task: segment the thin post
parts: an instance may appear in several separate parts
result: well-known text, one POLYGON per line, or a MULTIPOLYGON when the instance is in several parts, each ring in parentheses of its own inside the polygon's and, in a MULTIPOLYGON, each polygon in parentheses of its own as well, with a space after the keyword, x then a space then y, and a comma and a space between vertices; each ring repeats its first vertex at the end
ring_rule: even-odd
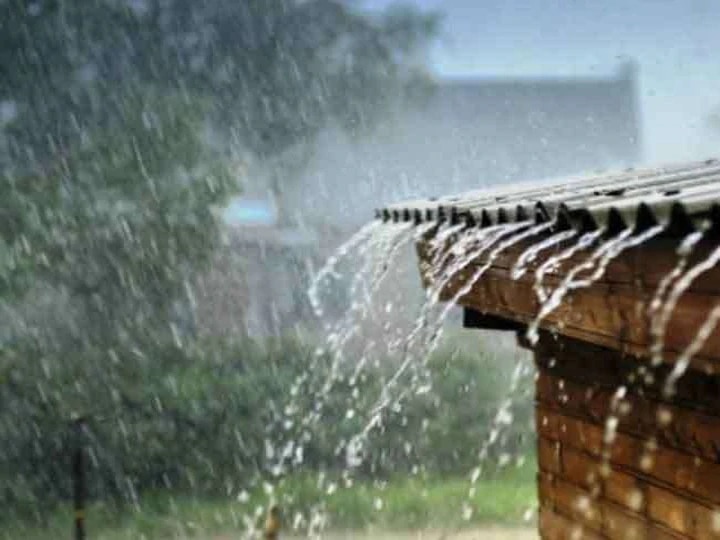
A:
POLYGON ((272 504, 268 511, 263 536, 264 540, 279 540, 280 537, 281 521, 280 509, 278 505, 272 504))
POLYGON ((86 540, 85 521, 86 487, 84 450, 83 446, 84 438, 85 420, 81 418, 74 422, 74 446, 72 464, 73 486, 74 518, 75 540, 86 540))

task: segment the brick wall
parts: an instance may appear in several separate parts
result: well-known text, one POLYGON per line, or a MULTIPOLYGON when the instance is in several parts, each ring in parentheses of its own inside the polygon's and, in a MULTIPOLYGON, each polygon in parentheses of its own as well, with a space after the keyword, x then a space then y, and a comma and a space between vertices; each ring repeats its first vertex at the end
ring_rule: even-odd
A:
POLYGON ((720 376, 691 370, 681 379, 673 396, 665 396, 662 389, 670 367, 652 368, 645 360, 626 357, 616 351, 565 338, 544 334, 535 352, 538 375, 536 389, 541 537, 545 539, 611 538, 616 539, 655 539, 720 538, 720 376))

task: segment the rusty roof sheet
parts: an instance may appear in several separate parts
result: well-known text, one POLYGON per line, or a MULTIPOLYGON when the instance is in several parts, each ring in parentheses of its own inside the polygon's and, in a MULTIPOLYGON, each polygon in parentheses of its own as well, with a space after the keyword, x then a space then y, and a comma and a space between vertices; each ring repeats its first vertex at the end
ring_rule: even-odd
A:
POLYGON ((644 229, 658 224, 684 231, 706 226, 708 222, 720 224, 720 161, 712 159, 705 161, 642 169, 630 169, 616 173, 585 177, 508 185, 441 198, 403 202, 377 210, 377 217, 386 221, 412 221, 418 223, 448 220, 455 223, 466 221, 469 225, 486 226, 530 220, 540 223, 556 221, 559 228, 575 228, 584 231, 604 227, 610 230, 621 230, 628 227, 644 229))

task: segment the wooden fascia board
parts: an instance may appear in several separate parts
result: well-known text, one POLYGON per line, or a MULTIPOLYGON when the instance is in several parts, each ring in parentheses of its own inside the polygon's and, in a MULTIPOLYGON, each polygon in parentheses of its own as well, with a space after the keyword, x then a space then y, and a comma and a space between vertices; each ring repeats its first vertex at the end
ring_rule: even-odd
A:
MULTIPOLYGON (((652 341, 648 308, 659 283, 677 263, 676 248, 680 239, 661 238, 640 247, 628 250, 612 261, 603 277, 592 286, 570 292, 560 306, 542 322, 540 328, 637 356, 647 356, 652 341)), ((548 258, 549 252, 542 256, 518 280, 511 277, 512 266, 522 252, 540 238, 518 244, 497 256, 483 276, 473 286, 470 292, 457 299, 457 304, 487 316, 491 327, 501 319, 517 325, 526 325, 532 322, 541 307, 534 289, 536 268, 548 258)), ((664 353, 667 360, 674 360, 690 342, 708 313, 720 299, 720 269, 713 269, 699 277, 680 299, 667 328, 664 353)), ((441 301, 451 301, 480 266, 487 263, 487 253, 470 263, 449 282, 440 295, 441 301)), ((707 369, 720 364, 720 332, 714 332, 693 361, 707 369)), ((558 285, 569 270, 587 257, 592 250, 586 250, 560 265, 546 276, 544 283, 551 290, 558 285)), ((430 288, 432 281, 429 271, 434 263, 425 238, 417 247, 423 284, 430 288)), ((700 245, 688 262, 690 266, 706 257, 713 245, 700 245)), ((552 250, 557 254, 564 246, 558 246, 552 250)))

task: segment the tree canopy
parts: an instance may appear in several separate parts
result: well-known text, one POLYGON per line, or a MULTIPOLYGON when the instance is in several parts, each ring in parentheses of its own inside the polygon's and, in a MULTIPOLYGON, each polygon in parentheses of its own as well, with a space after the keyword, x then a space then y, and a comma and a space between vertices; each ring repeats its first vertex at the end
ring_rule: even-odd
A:
POLYGON ((217 123, 234 133, 239 144, 258 154, 271 155, 315 133, 331 118, 354 130, 367 124, 383 105, 413 85, 422 65, 416 61, 418 53, 435 34, 438 17, 399 7, 379 15, 367 15, 341 0, 212 0, 89 0, 81 3, 64 0, 8 0, 0 4, 0 99, 12 102, 18 116, 7 127, 11 155, 17 157, 50 153, 72 143, 94 127, 112 127, 114 121, 127 112, 126 93, 149 85, 208 99, 217 123))
MULTIPOLYGON (((392 103, 407 99, 423 70, 417 56, 437 31, 437 17, 402 7, 371 16, 340 0, 0 0, 0 314, 0 447, 0 474, 24 475, 36 481, 16 482, 10 498, 47 489, 54 479, 58 452, 67 451, 63 437, 50 436, 70 415, 109 410, 133 428, 137 413, 177 416, 177 411, 162 408, 148 381, 182 363, 183 337, 177 327, 176 302, 189 297, 188 278, 206 263, 218 241, 218 209, 243 186, 230 154, 238 150, 265 161, 311 139, 330 122, 360 134, 392 103), (8 415, 25 417, 28 421, 17 425, 8 415)), ((103 445, 125 444, 110 429, 103 445)))
MULTIPOLYGON (((213 234, 209 208, 222 204, 239 186, 236 171, 221 175, 219 164, 231 165, 208 146, 208 127, 224 142, 220 147, 238 149, 265 160, 308 140, 332 120, 358 133, 392 101, 405 98, 416 83, 422 66, 414 58, 434 34, 438 18, 401 7, 373 17, 340 0, 213 0, 90 0, 79 3, 65 0, 7 0, 0 4, 0 103, 7 114, 0 135, 0 163, 3 173, 0 185, 0 238, 14 254, 1 279, 7 289, 14 275, 30 266, 57 269, 55 256, 68 255, 56 243, 68 244, 73 228, 82 227, 96 238, 108 221, 127 223, 134 237, 166 220, 187 225, 151 234, 178 248, 176 257, 203 260, 188 244, 187 224, 213 234)), ((166 256, 147 262, 159 267, 169 262, 166 256)), ((147 251, 135 245, 132 253, 147 258, 147 251)), ((195 248, 212 244, 198 241, 195 248)))

